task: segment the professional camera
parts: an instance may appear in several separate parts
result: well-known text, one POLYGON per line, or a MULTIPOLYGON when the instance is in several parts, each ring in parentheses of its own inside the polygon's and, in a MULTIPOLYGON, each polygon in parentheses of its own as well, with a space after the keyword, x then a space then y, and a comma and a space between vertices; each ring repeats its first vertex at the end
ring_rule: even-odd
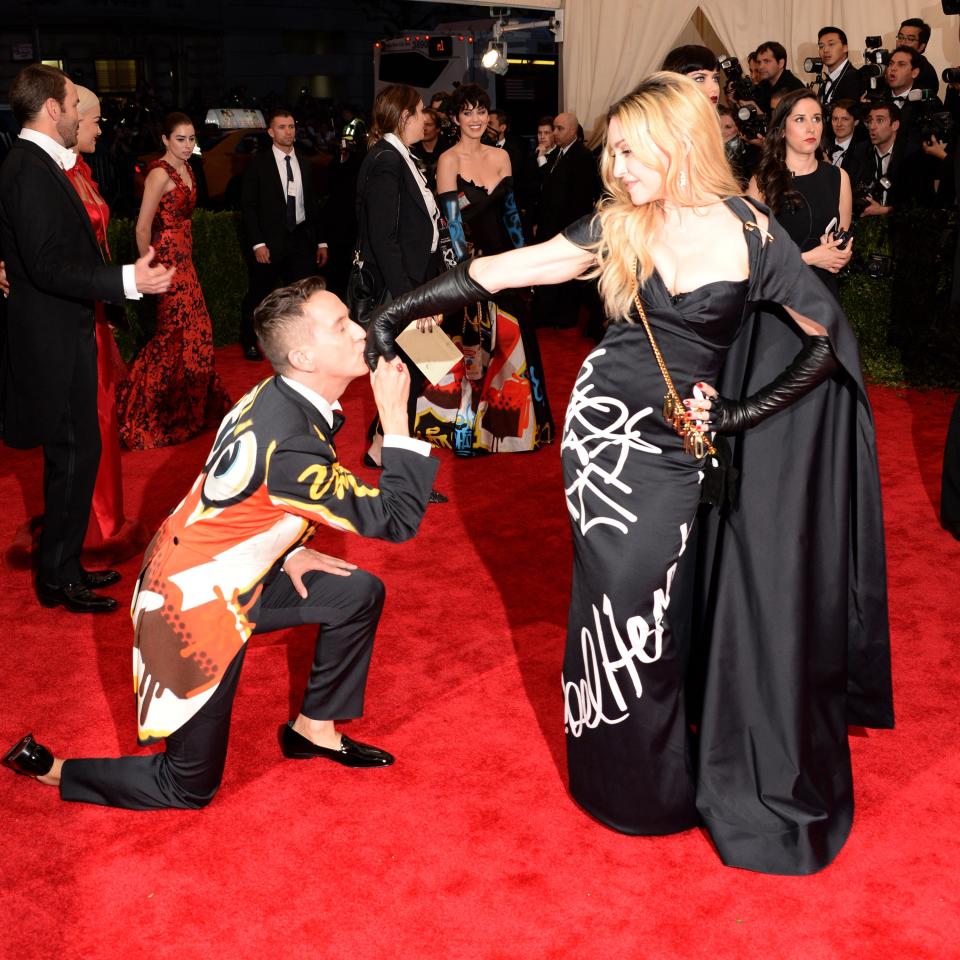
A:
POLYGON ((742 136, 748 140, 755 139, 766 135, 768 127, 767 117, 753 105, 744 105, 738 109, 737 115, 742 136))
POLYGON ((886 176, 872 181, 858 181, 853 187, 853 212, 858 219, 873 200, 879 202, 884 193, 891 189, 893 183, 886 176))
POLYGON ((960 67, 948 67, 943 70, 941 76, 942 81, 946 84, 956 83, 960 83, 960 67))
POLYGON ((755 98, 755 90, 750 78, 744 75, 740 62, 736 57, 727 57, 719 60, 719 67, 723 70, 728 82, 729 94, 736 100, 750 100, 755 98))
POLYGON ((821 58, 815 58, 809 57, 804 60, 803 67, 804 72, 815 74, 820 74, 823 70, 823 62, 821 58))
POLYGON ((921 89, 913 89, 908 95, 908 101, 916 104, 916 122, 920 130, 921 140, 929 142, 934 136, 942 143, 946 144, 953 137, 955 125, 953 117, 950 112, 942 109, 942 105, 933 90, 921 89))
POLYGON ((872 279, 883 279, 892 276, 893 272, 893 266, 891 256, 873 253, 868 255, 865 261, 863 261, 860 268, 862 272, 872 279))
POLYGON ((884 96, 884 86, 882 82, 886 66, 890 58, 890 51, 882 47, 882 38, 877 35, 865 37, 864 65, 858 69, 864 82, 865 92, 868 98, 874 99, 884 96))

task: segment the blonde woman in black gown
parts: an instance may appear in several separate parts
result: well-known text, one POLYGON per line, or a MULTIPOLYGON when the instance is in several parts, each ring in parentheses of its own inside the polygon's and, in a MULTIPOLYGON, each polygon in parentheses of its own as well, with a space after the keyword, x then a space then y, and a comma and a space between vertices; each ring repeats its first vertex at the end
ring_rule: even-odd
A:
POLYGON ((846 725, 892 726, 883 537, 871 412, 861 377, 856 342, 837 303, 802 261, 798 249, 761 204, 741 199, 727 163, 714 108, 692 80, 666 72, 654 74, 609 110, 602 170, 607 193, 596 211, 546 243, 466 263, 388 306, 371 320, 367 359, 393 355, 392 334, 411 319, 497 295, 499 290, 598 273, 609 324, 602 342, 585 358, 566 412, 561 453, 575 551, 563 678, 570 792, 601 823, 628 834, 669 834, 704 823, 724 863, 764 872, 803 875, 825 867, 842 847, 852 823, 852 782, 846 725), (728 432, 741 478, 737 507, 698 513, 704 475, 714 466, 708 449, 728 432), (684 691, 692 665, 706 675, 701 710, 689 713, 684 691), (689 413, 667 421, 662 414, 665 392, 689 413))

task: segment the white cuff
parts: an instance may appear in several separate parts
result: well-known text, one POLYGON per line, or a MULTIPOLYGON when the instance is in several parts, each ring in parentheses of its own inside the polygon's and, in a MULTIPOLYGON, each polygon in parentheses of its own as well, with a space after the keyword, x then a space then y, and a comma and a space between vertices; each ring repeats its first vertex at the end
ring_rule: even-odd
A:
POLYGON ((135 277, 135 264, 127 264, 122 266, 122 274, 124 294, 127 299, 136 300, 142 299, 143 294, 137 289, 135 277))
POLYGON ((318 243, 318 248, 326 248, 328 247, 328 243, 326 242, 322 242, 318 243))
POLYGON ((252 249, 254 250, 254 251, 258 249, 266 246, 266 244, 262 242, 261 243, 255 244, 252 249))
POLYGON ((423 456, 430 456, 431 446, 428 442, 406 436, 390 434, 384 436, 383 447, 392 447, 405 449, 423 456))
POLYGON ((538 154, 536 160, 538 167, 541 167, 547 163, 547 156, 538 154))

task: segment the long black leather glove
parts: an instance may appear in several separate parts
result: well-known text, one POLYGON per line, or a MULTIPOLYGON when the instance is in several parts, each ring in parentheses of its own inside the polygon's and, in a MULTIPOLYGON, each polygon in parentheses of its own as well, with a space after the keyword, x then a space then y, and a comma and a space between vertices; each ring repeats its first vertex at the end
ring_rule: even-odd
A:
POLYGON ((720 433, 737 433, 756 425, 768 417, 809 393, 812 389, 829 377, 839 366, 827 336, 815 336, 808 339, 807 343, 790 364, 777 378, 751 396, 739 401, 719 396, 712 398, 710 412, 710 428, 720 433))
POLYGON ((380 355, 390 362, 396 357, 395 336, 414 319, 446 313, 478 301, 490 300, 494 296, 474 280, 467 271, 472 261, 466 261, 419 287, 400 296, 371 315, 367 331, 366 360, 371 370, 375 370, 380 355))

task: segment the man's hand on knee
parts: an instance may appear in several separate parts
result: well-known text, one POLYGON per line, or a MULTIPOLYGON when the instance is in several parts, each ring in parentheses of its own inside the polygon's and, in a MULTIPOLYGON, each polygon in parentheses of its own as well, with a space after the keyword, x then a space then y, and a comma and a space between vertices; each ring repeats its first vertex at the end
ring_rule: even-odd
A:
POLYGON ((304 575, 311 571, 315 571, 333 574, 339 576, 349 576, 352 570, 357 569, 356 565, 335 557, 308 548, 304 548, 297 551, 287 558, 283 565, 283 570, 287 575, 298 594, 305 600, 309 594, 303 580, 304 575))

